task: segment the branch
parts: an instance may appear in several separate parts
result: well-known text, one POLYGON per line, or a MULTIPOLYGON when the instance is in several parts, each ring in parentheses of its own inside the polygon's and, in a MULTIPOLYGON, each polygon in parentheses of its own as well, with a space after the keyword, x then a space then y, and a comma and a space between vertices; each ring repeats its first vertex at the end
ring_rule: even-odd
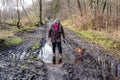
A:
MULTIPOLYGON (((24 5, 23 5, 21 0, 20 1, 20 3, 25 14, 28 20, 30 20, 30 19, 24 7, 24 5)), ((24 2, 24 1, 23 0, 23 2, 24 2)))

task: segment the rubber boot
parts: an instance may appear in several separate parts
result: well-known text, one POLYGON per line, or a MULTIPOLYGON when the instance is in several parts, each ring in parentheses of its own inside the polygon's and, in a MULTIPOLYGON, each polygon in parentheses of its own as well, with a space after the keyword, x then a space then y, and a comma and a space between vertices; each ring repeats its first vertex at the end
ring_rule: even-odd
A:
POLYGON ((62 62, 62 58, 60 58, 58 64, 61 64, 62 62))
POLYGON ((53 58, 52 63, 55 64, 56 64, 56 57, 54 55, 53 58))
POLYGON ((62 62, 62 55, 60 53, 60 58, 58 64, 61 64, 62 62))

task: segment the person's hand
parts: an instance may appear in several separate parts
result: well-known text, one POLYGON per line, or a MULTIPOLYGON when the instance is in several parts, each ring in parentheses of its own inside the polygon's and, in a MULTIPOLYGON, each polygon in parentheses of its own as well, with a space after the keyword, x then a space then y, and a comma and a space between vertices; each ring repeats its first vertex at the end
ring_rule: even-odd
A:
POLYGON ((48 41, 51 42, 51 38, 48 38, 48 41))
POLYGON ((66 39, 63 39, 63 42, 66 43, 67 43, 66 39))

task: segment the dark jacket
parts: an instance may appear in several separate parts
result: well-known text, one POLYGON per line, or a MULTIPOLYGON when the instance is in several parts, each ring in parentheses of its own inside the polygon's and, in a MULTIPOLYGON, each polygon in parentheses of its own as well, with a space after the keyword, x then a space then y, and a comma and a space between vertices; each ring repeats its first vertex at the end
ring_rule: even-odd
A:
POLYGON ((61 36, 62 36, 64 40, 65 38, 65 36, 63 28, 61 24, 59 25, 59 29, 57 30, 54 29, 54 25, 51 26, 48 32, 48 38, 51 38, 51 42, 56 42, 54 41, 60 42, 61 40, 61 36))

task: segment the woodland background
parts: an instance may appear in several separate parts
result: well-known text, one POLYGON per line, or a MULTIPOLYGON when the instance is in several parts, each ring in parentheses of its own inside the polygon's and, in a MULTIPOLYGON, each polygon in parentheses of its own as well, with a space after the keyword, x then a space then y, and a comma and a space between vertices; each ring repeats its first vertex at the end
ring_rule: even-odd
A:
POLYGON ((118 51, 120 50, 120 0, 31 0, 33 4, 29 5, 25 5, 28 4, 24 1, 26 0, 0 0, 0 37, 1 39, 5 39, 11 37, 13 37, 16 32, 32 31, 38 26, 45 24, 45 23, 49 17, 50 18, 52 22, 55 18, 60 18, 64 27, 68 28, 79 34, 80 34, 88 40, 96 43, 108 49, 114 49, 118 51))

